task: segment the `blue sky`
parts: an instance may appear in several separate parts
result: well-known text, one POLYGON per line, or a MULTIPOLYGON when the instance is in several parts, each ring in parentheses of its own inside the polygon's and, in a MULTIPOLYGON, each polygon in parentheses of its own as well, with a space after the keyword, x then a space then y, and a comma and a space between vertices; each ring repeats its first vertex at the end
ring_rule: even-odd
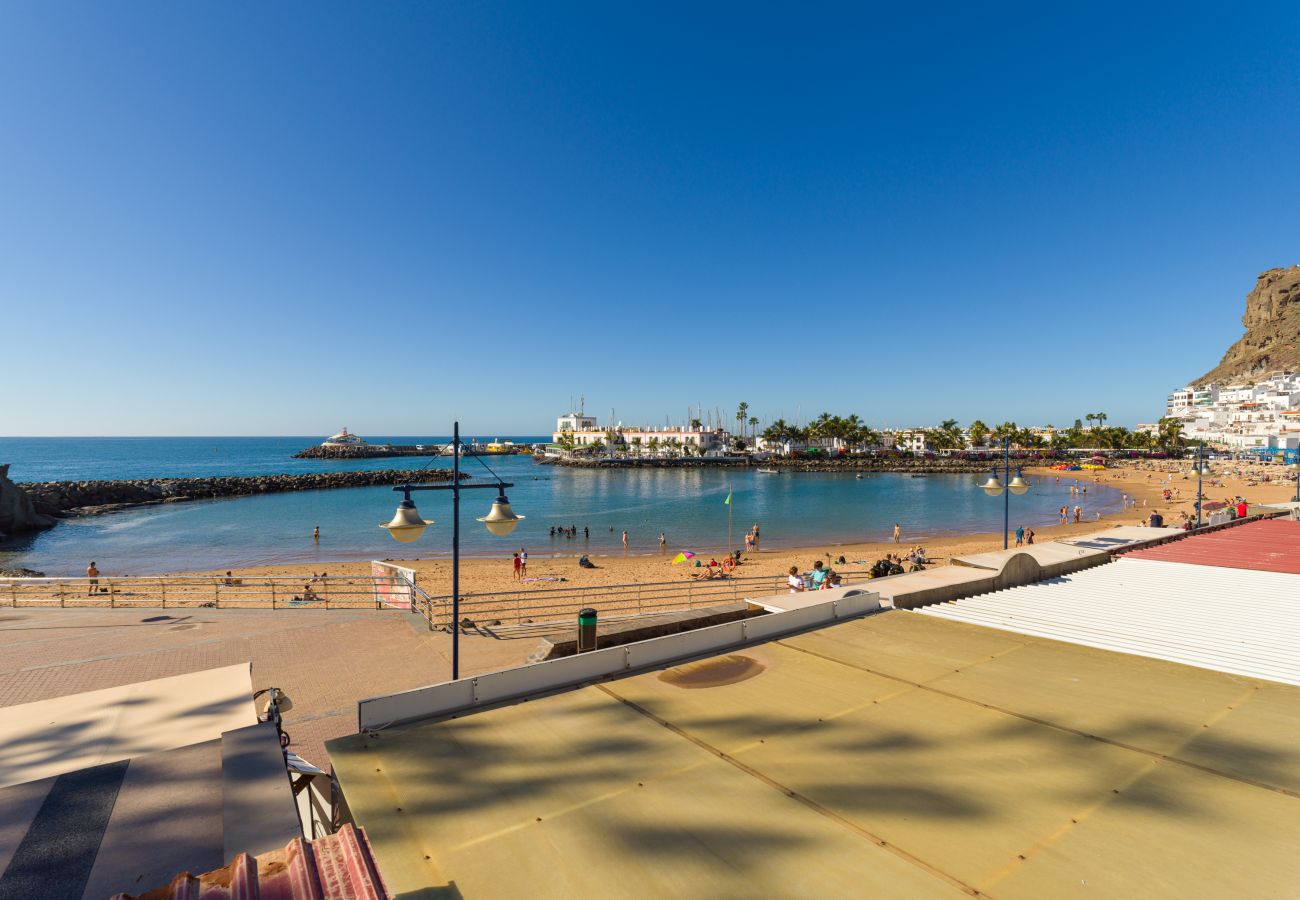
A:
POLYGON ((1239 334, 1245 294, 1263 269, 1300 262, 1295 201, 1300 195, 1300 22, 1292 5, 968 4, 821 5, 532 3, 232 4, 8 2, 0 6, 0 339, 6 380, 0 434, 327 434, 345 422, 359 434, 441 434, 455 415, 470 433, 544 433, 575 395, 625 421, 662 421, 695 403, 732 410, 743 399, 761 419, 856 412, 875 426, 975 419, 1060 424, 1100 409, 1116 424, 1155 420, 1165 391, 1209 370, 1239 334))

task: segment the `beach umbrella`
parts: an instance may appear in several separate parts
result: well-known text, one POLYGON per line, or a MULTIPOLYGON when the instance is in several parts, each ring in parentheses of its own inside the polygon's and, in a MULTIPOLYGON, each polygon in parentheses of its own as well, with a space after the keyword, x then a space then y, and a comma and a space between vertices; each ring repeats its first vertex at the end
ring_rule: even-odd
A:
POLYGON ((694 558, 696 554, 690 551, 681 551, 671 560, 672 564, 676 564, 687 561, 694 558))

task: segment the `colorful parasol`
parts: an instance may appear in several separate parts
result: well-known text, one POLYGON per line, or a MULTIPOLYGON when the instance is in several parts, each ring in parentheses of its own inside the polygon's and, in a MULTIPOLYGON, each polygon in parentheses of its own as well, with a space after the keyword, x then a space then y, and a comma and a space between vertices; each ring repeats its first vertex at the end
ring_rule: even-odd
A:
POLYGON ((685 562, 694 558, 696 554, 690 551, 681 551, 670 561, 674 564, 685 562))

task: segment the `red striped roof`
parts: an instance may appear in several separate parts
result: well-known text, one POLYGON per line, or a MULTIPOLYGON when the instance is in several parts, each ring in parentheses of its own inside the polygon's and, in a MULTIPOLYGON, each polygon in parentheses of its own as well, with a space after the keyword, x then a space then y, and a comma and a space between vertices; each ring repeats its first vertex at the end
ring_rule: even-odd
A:
POLYGON ((1130 552, 1127 557, 1262 571, 1300 574, 1300 522, 1281 519, 1269 519, 1249 523, 1130 552))
POLYGON ((390 896, 375 866, 364 830, 345 824, 340 831, 309 842, 297 837, 282 849, 252 857, 242 852, 226 867, 198 876, 180 873, 167 885, 138 895, 116 894, 111 900, 388 900, 390 896))

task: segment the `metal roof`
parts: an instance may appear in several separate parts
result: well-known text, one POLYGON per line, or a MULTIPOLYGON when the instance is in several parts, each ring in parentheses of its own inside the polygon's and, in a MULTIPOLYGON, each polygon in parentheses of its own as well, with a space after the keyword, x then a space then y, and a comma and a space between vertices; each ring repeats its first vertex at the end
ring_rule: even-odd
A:
POLYGON ((0 787, 57 776, 98 765, 218 739, 224 732, 256 723, 249 662, 0 708, 0 787))
MULTIPOLYGON (((1063 577, 914 610, 920 614, 1270 680, 1300 685, 1300 575, 1133 558, 1148 552, 1142 550, 1111 563, 1063 577)), ((1244 526, 1221 533, 1230 535, 1253 526, 1244 526)), ((1189 539, 1164 546, 1177 547, 1193 542, 1189 539)))
POLYGON ((1171 561, 1201 565, 1300 574, 1300 522, 1283 519, 1266 519, 1184 539, 1153 547, 1124 553, 1128 558, 1171 561))
POLYGON ((113 900, 231 900, 254 898, 281 900, 387 900, 390 896, 374 864, 364 831, 345 824, 339 832, 308 842, 298 837, 281 849, 253 856, 241 852, 228 866, 197 876, 186 873, 178 874, 169 884, 136 895, 121 893, 113 895, 113 900))
POLYGON ((977 892, 997 898, 1280 895, 1300 879, 1300 688, 896 611, 889 611, 676 664, 449 718, 347 737, 327 745, 349 811, 365 827, 387 885, 398 896, 533 897, 821 896, 968 897, 977 892))

